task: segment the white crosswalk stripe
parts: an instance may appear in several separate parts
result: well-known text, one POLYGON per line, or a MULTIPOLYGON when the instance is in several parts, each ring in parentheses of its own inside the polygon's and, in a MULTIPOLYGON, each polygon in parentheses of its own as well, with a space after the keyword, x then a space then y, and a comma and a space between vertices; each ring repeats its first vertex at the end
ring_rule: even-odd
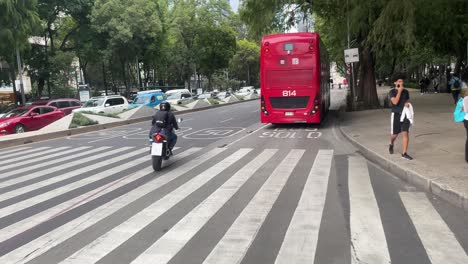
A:
POLYGON ((290 151, 288 155, 278 166, 244 210, 242 212, 207 258, 204 263, 219 264, 224 263, 228 264, 235 263, 239 263, 244 256, 273 205, 299 160, 306 151, 294 149, 290 151))
MULTIPOLYGON (((323 218, 328 220, 329 214, 324 213, 329 203, 327 196, 338 173, 332 173, 334 151, 329 149, 319 150, 313 162, 309 159, 310 153, 303 149, 271 149, 255 150, 251 148, 217 148, 206 150, 195 147, 178 152, 176 147, 174 157, 164 162, 162 171, 154 173, 148 148, 122 147, 116 148, 83 146, 63 149, 33 148, 27 147, 7 152, 24 151, 22 156, 10 157, 1 170, 0 176, 15 175, 0 184, 0 189, 22 183, 19 187, 0 194, 0 225, 0 263, 78 263, 115 262, 115 255, 128 254, 124 250, 134 251, 126 262, 136 263, 174 263, 200 247, 202 253, 194 263, 228 264, 252 260, 251 249, 262 247, 266 232, 272 232, 271 226, 287 196, 282 196, 296 188, 295 198, 298 206, 291 209, 282 229, 276 236, 282 238, 268 262, 277 264, 312 263, 320 258, 321 241, 323 218), (152 241, 139 241, 142 230, 161 232, 152 226, 168 220, 164 213, 180 208, 188 211, 171 220, 171 227, 152 241), (210 236, 213 228, 207 223, 222 221, 232 205, 236 206, 225 223, 208 246, 194 238, 210 236), (201 201, 190 210, 178 205, 194 196, 201 201), (237 201, 246 190, 251 195, 249 200, 237 201), (132 215, 126 211, 134 205, 140 206, 132 215), (249 182, 257 182, 258 187, 252 189, 249 182), (94 233, 85 242, 80 239, 94 233), (53 226, 69 216, 74 217, 53 226), (167 193, 158 197, 160 190, 167 193), (95 205, 85 209, 88 203, 95 205), (146 203, 144 209, 140 202, 146 203)), ((381 217, 382 206, 372 185, 367 161, 358 155, 348 156, 349 220, 350 238, 345 247, 352 252, 340 253, 351 256, 351 263, 391 263, 390 254, 386 235, 388 224, 381 217)), ((440 216, 424 193, 400 192, 401 201, 432 263, 468 264, 468 255, 450 227, 440 216)))
MULTIPOLYGON (((0 195, 0 202, 28 192, 72 177, 98 169, 105 166, 145 152, 146 150, 142 149, 138 149, 133 152, 120 155, 111 159, 104 160, 89 166, 74 170, 42 181, 6 192, 0 195)), ((124 147, 95 155, 88 158, 79 160, 62 165, 63 166, 49 168, 45 170, 29 174, 7 181, 0 183, 0 187, 5 187, 20 183, 55 171, 59 168, 62 169, 70 168, 81 164, 86 161, 94 161, 112 155, 119 153, 128 151, 131 147, 124 147)))
MULTIPOLYGON (((7 169, 20 167, 26 165, 31 164, 34 162, 41 162, 45 160, 54 160, 54 158, 68 155, 69 154, 77 153, 79 154, 80 152, 91 148, 92 147, 82 146, 84 147, 80 147, 72 149, 68 149, 64 151, 59 151, 56 153, 45 155, 34 159, 22 161, 23 162, 18 162, 11 164, 3 166, 2 165, 2 170, 6 170, 7 169)), ((16 170, 13 172, 16 173, 16 170)))
POLYGON ((351 246, 351 251, 352 263, 380 263, 382 264, 391 263, 387 244, 378 206, 371 183, 367 166, 367 162, 363 157, 351 156, 349 159, 349 168, 348 166, 349 180, 350 212, 351 246), (379 243, 374 242, 379 240, 379 243))
POLYGON ((150 262, 163 263, 167 263, 203 226, 243 185, 253 174, 275 154, 277 150, 267 149, 240 170, 204 201, 180 221, 169 231, 134 261, 131 263, 146 263, 150 262))
POLYGON ((34 155, 38 155, 37 154, 31 154, 43 151, 44 151, 51 148, 49 147, 44 147, 32 148, 32 149, 28 147, 29 148, 24 148, 14 149, 10 151, 5 151, 0 149, 0 157, 1 157, 0 161, 0 165, 9 163, 10 162, 14 162, 14 161, 23 159, 25 156, 30 154, 34 155), (18 159, 17 160, 18 156, 22 157, 18 159))
MULTIPOLYGON (((141 158, 136 158, 130 163, 120 165, 99 173, 84 178, 75 182, 55 189, 51 191, 23 200, 22 201, 7 207, 0 209, 0 215, 7 216, 14 213, 60 195, 74 190, 112 175, 126 169, 140 165, 148 161, 148 157, 143 157, 141 158)), ((40 183, 37 187, 40 187, 55 183, 83 173, 83 171, 88 172, 94 170, 87 167, 80 171, 65 174, 40 183)), ((142 150, 137 150, 107 161, 107 164, 111 164, 130 157, 134 157, 142 153, 142 150)), ((35 186, 28 186, 28 190, 22 190, 23 193, 36 189, 35 186)), ((73 198, 61 206, 67 208, 69 203, 73 204, 73 198)), ((10 192, 10 199, 18 195, 14 192, 10 192)), ((7 198, 2 195, 2 199, 7 198)), ((92 194, 95 190, 89 192, 92 194)), ((37 219, 37 215, 33 218, 37 219)), ((0 234, 4 231, 0 230, 0 234)), ((29 222, 25 220, 22 221, 29 222)))
POLYGON ((207 170, 155 203, 141 211, 125 222, 99 238, 84 248, 68 258, 62 263, 94 263, 149 224, 178 203, 204 185, 223 171, 249 153, 252 149, 241 149, 230 156, 207 170))
MULTIPOLYGON (((121 179, 116 180, 103 186, 98 189, 94 189, 79 196, 42 212, 38 214, 25 219, 0 230, 0 242, 8 239, 45 221, 58 215, 77 207, 82 204, 112 191, 124 185, 139 179, 151 173, 153 168, 147 167, 146 168, 135 173, 129 175, 121 179)), ((144 157, 134 161, 134 162, 122 165, 99 174, 101 178, 108 174, 110 175, 119 171, 128 169, 136 166, 148 160, 148 157, 144 157)), ((55 191, 51 194, 46 192, 46 197, 37 196, 30 199, 29 203, 26 203, 25 206, 30 206, 35 203, 40 203, 37 201, 43 201, 47 198, 51 198, 58 195, 55 191)), ((177 155, 173 160, 174 162, 194 153, 200 150, 197 148, 192 148, 177 155)), ((12 211, 7 213, 12 213, 19 210, 16 206, 12 206, 12 211)))
POLYGON ((298 263, 313 263, 315 258, 315 254, 322 217, 322 213, 324 208, 333 154, 333 150, 320 150, 318 153, 305 185, 300 199, 284 239, 280 250, 277 256, 275 263, 281 264, 298 263))
MULTIPOLYGON (((31 260, 67 239, 92 226, 108 216, 114 213, 149 193, 160 188, 183 175, 199 165, 226 150, 222 148, 216 148, 176 168, 148 183, 114 200, 108 204, 97 208, 40 237, 17 249, 6 254, 0 258, 0 262, 8 260, 14 262, 31 260)), ((146 175, 153 170, 149 169, 138 173, 146 175)))
POLYGON ((57 154, 58 152, 60 155, 64 152, 61 151, 70 151, 71 149, 72 153, 75 150, 68 148, 70 147, 57 147, 59 148, 51 149, 47 149, 47 150, 32 154, 10 159, 0 161, 0 171, 3 171, 12 168, 17 167, 31 163, 40 161, 45 160, 50 158, 49 153, 53 153, 57 154))
MULTIPOLYGON (((77 154, 71 155, 66 155, 65 157, 57 159, 50 159, 52 160, 46 162, 42 162, 38 164, 25 166, 22 168, 18 168, 13 171, 15 172, 12 172, 0 173, 0 178, 11 177, 11 176, 21 174, 26 172, 35 170, 36 171, 40 168, 49 168, 54 165, 58 165, 59 166, 64 164, 62 163, 69 160, 73 160, 83 156, 88 156, 94 153, 105 150, 111 148, 109 147, 99 147, 101 148, 97 148, 82 152, 80 151, 83 149, 76 149, 79 151, 77 154)), ((3 184, 8 181, 5 181, 0 184, 4 185, 3 184)))
POLYGON ((14 147, 16 148, 4 149, 0 149, 1 158, 2 157, 6 157, 3 155, 10 154, 15 154, 15 153, 19 155, 19 154, 23 154, 24 155, 27 151, 31 149, 31 147, 14 147))
POLYGON ((430 202, 425 193, 411 192, 401 192, 400 196, 405 207, 413 223, 430 259, 432 264, 444 264, 448 263, 455 264, 464 264, 468 263, 468 256, 452 232, 430 202))

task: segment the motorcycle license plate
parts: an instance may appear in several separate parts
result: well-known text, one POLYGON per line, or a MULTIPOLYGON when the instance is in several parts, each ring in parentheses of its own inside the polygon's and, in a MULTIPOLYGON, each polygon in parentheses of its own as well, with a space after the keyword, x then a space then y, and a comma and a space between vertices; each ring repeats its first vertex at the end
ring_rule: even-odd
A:
POLYGON ((162 156, 163 146, 163 144, 161 143, 152 143, 151 154, 153 156, 162 156))

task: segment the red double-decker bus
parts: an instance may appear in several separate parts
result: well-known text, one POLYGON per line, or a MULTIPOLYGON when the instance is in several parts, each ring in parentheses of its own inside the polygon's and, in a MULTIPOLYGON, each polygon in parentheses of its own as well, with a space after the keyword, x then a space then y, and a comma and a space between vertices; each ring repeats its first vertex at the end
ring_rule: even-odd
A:
POLYGON ((282 123, 321 123, 328 111, 330 103, 330 80, 329 59, 317 33, 286 33, 266 36, 262 38, 260 65, 261 91, 261 122, 277 124, 282 123))

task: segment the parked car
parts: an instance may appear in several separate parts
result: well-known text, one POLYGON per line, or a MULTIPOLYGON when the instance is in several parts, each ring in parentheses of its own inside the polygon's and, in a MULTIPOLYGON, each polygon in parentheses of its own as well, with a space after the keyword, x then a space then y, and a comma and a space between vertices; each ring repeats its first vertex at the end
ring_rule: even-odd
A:
POLYGON ((32 105, 39 105, 52 106, 57 108, 61 111, 66 115, 72 113, 72 110, 77 109, 82 107, 82 103, 78 100, 76 99, 66 98, 64 99, 53 99, 36 101, 32 102, 32 105))
POLYGON ((202 93, 204 94, 200 94, 194 97, 194 99, 199 100, 208 99, 213 97, 214 96, 210 93, 202 93))
POLYGON ((238 92, 234 93, 239 96, 247 96, 254 93, 255 90, 253 86, 248 86, 246 87, 242 87, 238 92))
POLYGON ((10 111, 18 107, 18 105, 14 104, 9 104, 7 105, 0 105, 0 118, 10 111))
POLYGON ((166 101, 167 101, 172 104, 179 104, 188 103, 192 101, 193 101, 193 99, 192 95, 188 89, 177 89, 173 90, 170 90, 165 93, 167 97, 166 101))
POLYGON ((56 121, 64 116, 65 114, 57 108, 50 106, 25 106, 16 108, 10 111, 0 118, 0 135, 13 134, 18 133, 22 133, 28 131, 32 131, 40 129, 56 121))
POLYGON ((131 108, 145 105, 153 108, 160 104, 162 102, 166 100, 166 95, 160 90, 151 90, 149 91, 144 91, 138 92, 132 103, 129 107, 131 108))
POLYGON ((105 96, 93 97, 86 101, 81 108, 73 110, 72 112, 83 112, 87 111, 95 113, 105 113, 109 114, 122 112, 127 109, 128 109, 129 105, 127 100, 125 97, 117 95, 113 95, 111 96, 105 96))
POLYGON ((216 97, 221 100, 222 100, 231 96, 231 93, 229 92, 222 92, 218 93, 216 97))

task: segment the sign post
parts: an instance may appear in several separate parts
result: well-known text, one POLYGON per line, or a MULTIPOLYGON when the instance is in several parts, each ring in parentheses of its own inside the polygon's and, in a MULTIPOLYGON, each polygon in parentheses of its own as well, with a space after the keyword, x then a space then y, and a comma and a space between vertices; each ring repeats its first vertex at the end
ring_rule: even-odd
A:
POLYGON ((354 101, 356 101, 357 98, 355 86, 354 67, 354 62, 359 62, 359 52, 358 48, 354 48, 352 49, 348 49, 344 50, 344 53, 345 63, 350 64, 351 64, 351 74, 352 78, 351 82, 347 82, 350 83, 351 83, 352 92, 354 97, 354 101))
POLYGON ((84 102, 89 100, 90 96, 90 90, 88 85, 86 84, 82 85, 79 85, 79 97, 81 102, 84 102))

